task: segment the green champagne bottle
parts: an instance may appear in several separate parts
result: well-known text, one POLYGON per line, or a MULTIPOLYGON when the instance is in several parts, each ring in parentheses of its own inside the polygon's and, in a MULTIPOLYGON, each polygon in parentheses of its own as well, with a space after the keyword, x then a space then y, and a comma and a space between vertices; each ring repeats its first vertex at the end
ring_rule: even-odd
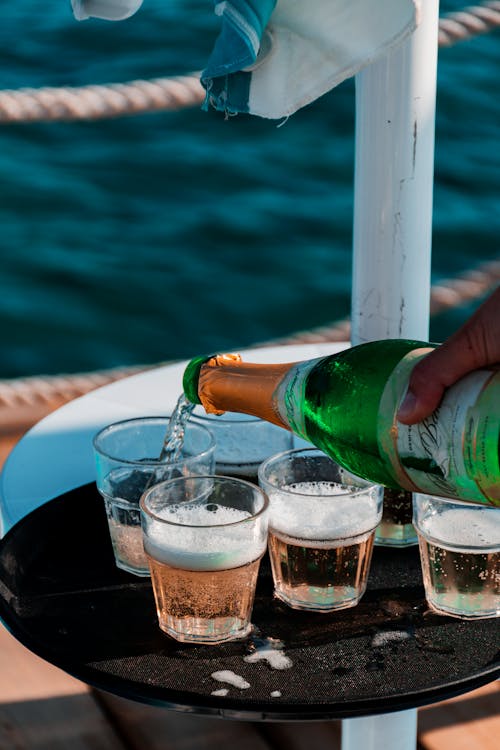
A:
POLYGON ((307 361, 273 365, 244 363, 238 355, 220 355, 194 358, 186 368, 183 381, 185 395, 191 402, 203 404, 207 412, 220 413, 231 411, 248 413, 287 428, 314 444, 351 472, 370 481, 392 487, 490 505, 500 505, 500 371, 493 369, 478 370, 466 376, 446 391, 439 407, 430 417, 415 425, 402 425, 395 417, 406 391, 411 372, 416 363, 433 348, 432 344, 401 339, 389 339, 359 345, 333 355, 307 361))

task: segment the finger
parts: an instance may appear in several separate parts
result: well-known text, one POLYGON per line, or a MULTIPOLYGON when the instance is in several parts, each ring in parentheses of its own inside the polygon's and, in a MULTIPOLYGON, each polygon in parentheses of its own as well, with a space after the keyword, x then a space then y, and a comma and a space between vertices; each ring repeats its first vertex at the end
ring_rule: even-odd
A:
POLYGON ((435 380, 423 380, 424 376, 421 378, 418 372, 414 372, 405 396, 399 408, 397 415, 397 419, 404 424, 413 424, 421 421, 431 414, 438 406, 442 398, 445 388, 444 384, 435 380))

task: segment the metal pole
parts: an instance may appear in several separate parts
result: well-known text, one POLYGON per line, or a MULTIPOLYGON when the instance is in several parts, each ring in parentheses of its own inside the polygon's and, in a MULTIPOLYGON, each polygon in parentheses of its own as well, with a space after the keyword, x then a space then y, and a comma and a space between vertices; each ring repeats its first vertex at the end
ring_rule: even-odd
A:
POLYGON ((416 746, 417 726, 417 710, 411 710, 382 715, 378 715, 352 719, 342 720, 342 739, 341 744, 342 750, 349 748, 360 750, 414 750, 416 746))
POLYGON ((367 68, 356 77, 356 135, 353 244, 352 326, 352 344, 383 338, 428 338, 430 284, 436 72, 437 67, 439 0, 423 0, 420 25, 410 39, 390 54, 367 68))
MULTIPOLYGON (((434 155, 435 103, 437 67, 439 0, 422 0, 420 25, 414 34, 397 49, 356 76, 356 124, 351 341, 356 344, 376 339, 405 337, 427 340, 429 335, 429 316, 434 155)), ((379 750, 415 750, 417 738, 417 709, 402 712, 345 720, 342 724, 342 750, 379 750)))

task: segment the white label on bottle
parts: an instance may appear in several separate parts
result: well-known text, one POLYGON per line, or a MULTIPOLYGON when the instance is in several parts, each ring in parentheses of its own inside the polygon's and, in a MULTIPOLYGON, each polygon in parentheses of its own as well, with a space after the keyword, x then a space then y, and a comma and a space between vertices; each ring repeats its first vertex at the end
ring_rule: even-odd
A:
POLYGON ((496 467, 488 467, 486 458, 480 467, 476 457, 488 455, 488 445, 477 445, 479 439, 491 440, 491 432, 481 429, 485 409, 475 408, 488 383, 500 374, 485 370, 472 372, 447 390, 438 408, 429 417, 414 425, 404 425, 397 422, 393 412, 404 394, 411 370, 425 352, 416 350, 402 360, 390 376, 380 403, 378 430, 381 451, 390 461, 396 476, 406 487, 410 479, 414 490, 486 503, 486 497, 471 474, 477 465, 485 486, 489 488, 497 481, 498 459, 496 467))
POLYGON ((308 376, 311 371, 325 357, 321 357, 315 359, 297 363, 287 373, 279 385, 274 395, 274 405, 284 423, 288 425, 295 434, 308 440, 305 428, 305 423, 303 407, 305 395, 305 387, 308 376))

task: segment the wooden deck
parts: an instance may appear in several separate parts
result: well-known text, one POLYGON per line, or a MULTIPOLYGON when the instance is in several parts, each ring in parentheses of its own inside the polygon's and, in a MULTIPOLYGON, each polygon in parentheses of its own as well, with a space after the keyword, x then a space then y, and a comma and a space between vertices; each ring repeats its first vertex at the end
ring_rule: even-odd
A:
MULTIPOLYGON (((132 702, 92 689, 32 654, 18 642, 0 624, 0 750, 218 750, 235 747, 243 750, 340 750, 340 722, 294 723, 276 723, 268 724, 228 721, 190 716, 132 702)), ((497 750, 500 746, 500 681, 496 681, 467 695, 418 710, 418 750, 497 750)), ((17 419, 15 425, 0 421, 0 467, 13 446, 31 424, 62 404, 58 401, 46 404, 42 413, 38 412, 21 424, 17 419)))

